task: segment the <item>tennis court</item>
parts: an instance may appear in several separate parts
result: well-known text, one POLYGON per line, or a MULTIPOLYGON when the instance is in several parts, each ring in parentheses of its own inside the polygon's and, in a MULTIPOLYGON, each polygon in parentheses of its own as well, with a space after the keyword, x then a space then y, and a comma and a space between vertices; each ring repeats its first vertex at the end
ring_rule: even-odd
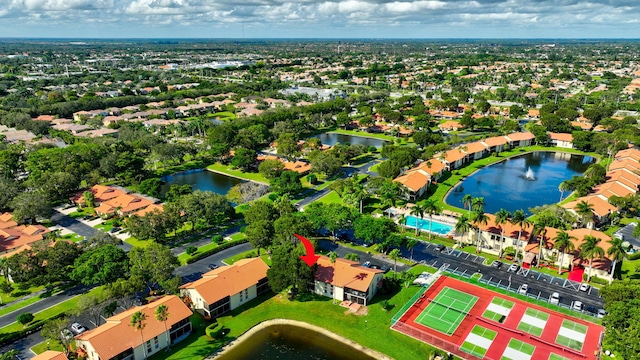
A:
POLYGON ((444 287, 420 314, 415 320, 418 324, 429 327, 439 332, 449 335, 453 334, 478 300, 478 297, 454 289, 449 287, 444 287))
POLYGON ((560 345, 568 347, 579 351, 582 350, 586 336, 588 328, 587 326, 571 321, 567 319, 564 319, 561 326, 556 339, 555 342, 560 345))
POLYGON ((503 323, 506 318, 509 314, 511 310, 514 306, 513 302, 503 299, 499 297, 494 297, 492 301, 482 315, 484 318, 501 323, 503 323))
POLYGON ((519 330, 524 331, 531 334, 536 336, 540 336, 544 329, 549 318, 549 314, 548 313, 531 308, 527 308, 517 328, 519 330))

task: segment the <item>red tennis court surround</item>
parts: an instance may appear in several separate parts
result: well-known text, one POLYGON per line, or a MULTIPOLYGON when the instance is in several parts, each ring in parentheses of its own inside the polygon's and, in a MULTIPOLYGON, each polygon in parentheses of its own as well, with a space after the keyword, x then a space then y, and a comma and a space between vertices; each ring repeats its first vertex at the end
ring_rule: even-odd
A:
POLYGON ((483 359, 501 359, 512 338, 536 347, 530 358, 548 360, 551 354, 556 354, 569 359, 596 359, 601 334, 605 329, 601 326, 568 316, 552 310, 541 307, 468 283, 444 276, 441 276, 425 293, 423 297, 417 300, 392 327, 393 329, 457 355, 465 359, 480 359, 459 349, 468 337, 473 327, 477 325, 497 333, 496 338, 491 340, 483 359), (425 299, 434 299, 446 286, 478 297, 478 300, 453 334, 449 336, 414 321, 429 304, 425 299), (586 334, 577 337, 584 336, 581 349, 577 350, 556 343, 559 333, 565 336, 575 334, 565 328, 561 329, 564 318, 587 327, 586 334), (547 321, 537 324, 544 328, 539 337, 517 329, 528 307, 549 314, 547 321), (481 316, 495 297, 512 301, 514 305, 502 323, 484 318, 481 316))

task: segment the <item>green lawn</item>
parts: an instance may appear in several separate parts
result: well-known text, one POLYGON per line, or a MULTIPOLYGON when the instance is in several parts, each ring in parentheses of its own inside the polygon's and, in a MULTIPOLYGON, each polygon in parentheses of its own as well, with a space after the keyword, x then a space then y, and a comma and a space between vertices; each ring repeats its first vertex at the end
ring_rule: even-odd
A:
POLYGON ((64 350, 62 344, 58 341, 51 341, 47 340, 33 346, 30 350, 34 352, 36 354, 40 354, 48 350, 58 351, 62 352, 64 350))
POLYGON ((232 240, 238 240, 245 239, 247 237, 244 233, 240 232, 230 235, 229 238, 232 240))
MULTIPOLYGON (((356 130, 352 130, 337 129, 329 132, 330 133, 335 133, 348 135, 365 137, 383 140, 388 141, 394 143, 397 138, 389 135, 374 133, 370 133, 356 130)), ((405 138, 402 140, 406 142, 405 138)))
MULTIPOLYGON (((236 261, 241 260, 247 258, 253 258, 257 257, 257 250, 249 250, 251 251, 244 252, 234 256, 227 258, 223 260, 223 263, 230 265, 234 264, 236 261)), ((271 266, 271 260, 270 255, 267 254, 265 249, 261 249, 261 257, 265 263, 271 266)))
POLYGON ((208 169, 228 175, 234 177, 246 180, 259 182, 269 184, 268 180, 260 174, 256 172, 256 173, 243 172, 243 171, 237 169, 233 169, 231 166, 227 166, 219 163, 216 163, 211 165, 207 166, 207 170, 208 169))
POLYGON ((322 197, 315 201, 328 204, 329 203, 342 203, 342 200, 336 191, 331 191, 326 195, 322 197))
POLYGON ((135 247, 140 247, 144 248, 148 246, 153 242, 150 240, 140 240, 134 237, 130 237, 126 239, 125 242, 135 247))
POLYGON ((217 248, 219 245, 216 243, 212 242, 199 247, 198 246, 198 250, 194 254, 190 255, 186 253, 182 253, 177 256, 178 260, 179 261, 181 265, 186 265, 191 258, 198 255, 203 252, 211 250, 217 248))
MULTIPOLYGON (((308 301, 289 301, 283 293, 271 297, 263 296, 233 311, 229 315, 219 318, 218 322, 231 330, 224 341, 232 341, 252 327, 265 320, 280 318, 302 321, 321 327, 354 341, 364 346, 383 353, 397 359, 410 360, 426 359, 435 349, 424 343, 390 329, 391 318, 394 313, 385 311, 379 302, 387 297, 377 296, 369 307, 369 314, 365 316, 359 316, 345 313, 345 309, 332 303, 331 299, 320 297, 310 296, 308 301)), ((212 340, 203 335, 193 335, 188 339, 173 349, 171 353, 158 354, 150 359, 200 360, 221 346, 222 342, 218 340, 212 340)), ((398 293, 388 299, 391 304, 399 306, 407 302, 416 291, 416 287, 404 288, 398 293)))

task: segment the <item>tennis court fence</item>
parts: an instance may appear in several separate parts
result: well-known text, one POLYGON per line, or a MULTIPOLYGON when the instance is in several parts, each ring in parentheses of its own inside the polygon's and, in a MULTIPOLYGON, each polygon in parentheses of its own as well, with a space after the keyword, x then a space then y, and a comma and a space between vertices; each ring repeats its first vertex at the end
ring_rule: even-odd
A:
POLYGON ((403 322, 397 322, 392 327, 392 329, 427 343, 444 351, 464 359, 475 360, 480 360, 484 359, 489 360, 494 360, 496 359, 478 354, 473 354, 460 350, 460 347, 454 343, 448 341, 417 328, 403 322))

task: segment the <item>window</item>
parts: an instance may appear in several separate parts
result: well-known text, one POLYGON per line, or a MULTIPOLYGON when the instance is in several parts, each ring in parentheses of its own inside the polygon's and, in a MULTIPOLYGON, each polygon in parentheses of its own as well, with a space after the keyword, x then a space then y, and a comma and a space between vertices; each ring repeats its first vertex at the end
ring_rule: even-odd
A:
POLYGON ((157 336, 155 337, 154 338, 154 345, 157 350, 159 347, 159 341, 157 336))
POLYGON ((149 339, 146 343, 147 351, 147 353, 150 353, 152 349, 151 345, 151 341, 149 339))

